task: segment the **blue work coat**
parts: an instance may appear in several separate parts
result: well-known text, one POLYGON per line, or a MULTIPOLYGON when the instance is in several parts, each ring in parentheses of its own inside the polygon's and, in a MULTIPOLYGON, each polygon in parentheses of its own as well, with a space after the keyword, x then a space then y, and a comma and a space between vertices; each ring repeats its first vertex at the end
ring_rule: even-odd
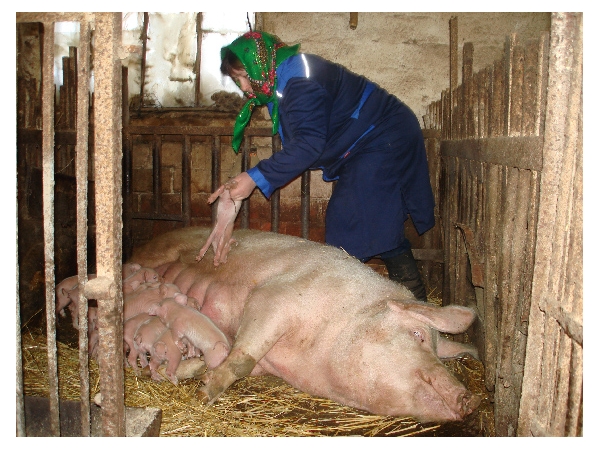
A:
POLYGON ((355 74, 341 66, 314 55, 300 53, 282 62, 277 70, 277 89, 280 123, 279 132, 282 142, 282 150, 261 161, 247 172, 268 199, 274 190, 290 182, 307 169, 322 169, 324 181, 337 181, 326 212, 326 242, 337 247, 362 260, 400 247, 405 244, 404 223, 409 214, 418 232, 422 234, 434 225, 434 201, 430 182, 423 136, 418 120, 410 109, 395 97, 365 78, 355 74))

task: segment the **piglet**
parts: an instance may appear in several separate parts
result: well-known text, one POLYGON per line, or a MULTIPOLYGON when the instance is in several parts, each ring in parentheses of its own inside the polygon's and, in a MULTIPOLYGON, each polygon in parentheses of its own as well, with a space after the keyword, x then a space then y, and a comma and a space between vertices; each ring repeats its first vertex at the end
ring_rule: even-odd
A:
POLYGON ((140 356, 139 350, 134 344, 134 338, 139 329, 143 324, 152 319, 153 318, 146 313, 141 313, 125 321, 123 325, 124 353, 127 357, 125 359, 125 365, 128 365, 133 368, 136 373, 139 373, 138 365, 137 363, 138 357, 143 358, 145 362, 146 360, 145 354, 140 356))
POLYGON ((192 345, 202 352, 206 364, 210 369, 217 366, 228 356, 231 346, 225 334, 206 316, 195 309, 187 306, 187 296, 183 294, 178 294, 171 298, 167 298, 160 303, 151 307, 148 312, 151 315, 156 315, 171 331, 176 341, 180 341, 184 338, 192 345))
POLYGON ((142 290, 142 286, 124 297, 123 316, 123 320, 125 321, 141 313, 148 313, 150 308, 153 304, 157 304, 166 298, 173 297, 175 294, 180 292, 178 287, 174 284, 164 283, 143 283, 146 285, 142 290))
MULTIPOLYGON (((78 287, 78 276, 76 275, 64 279, 57 285, 55 290, 56 296, 56 313, 61 315, 61 317, 66 317, 64 310, 64 308, 70 305, 72 301, 78 302, 78 291, 74 292, 72 296, 68 294, 78 287)), ((88 274, 88 280, 94 279, 97 276, 94 274, 88 274)), ((75 304, 75 309, 78 307, 75 304)))
POLYGON ((153 269, 149 268, 142 268, 141 268, 126 278, 123 279, 122 285, 123 293, 126 294, 130 293, 137 289, 141 285, 145 283, 154 283, 163 281, 162 277, 153 269))
POLYGON ((146 367, 148 364, 147 354, 151 354, 154 344, 157 340, 168 328, 156 317, 150 317, 150 319, 142 324, 138 329, 134 337, 133 343, 134 349, 139 356, 140 364, 142 368, 146 367))
POLYGON ((99 337, 99 332, 98 328, 96 328, 90 332, 88 338, 88 355, 94 359, 98 360, 99 337))
POLYGON ((158 372, 158 367, 165 362, 167 364, 165 372, 166 377, 174 384, 178 385, 178 379, 176 375, 177 369, 182 359, 182 354, 169 329, 166 329, 156 340, 152 346, 150 352, 150 357, 149 368, 153 379, 157 380, 161 380, 161 376, 158 372))
POLYGON ((214 253, 213 264, 216 266, 227 261, 227 256, 232 244, 236 242, 232 236, 235 220, 240 209, 241 201, 234 201, 231 197, 229 189, 235 185, 236 181, 231 181, 222 186, 209 197, 208 203, 213 203, 218 197, 217 216, 216 222, 212 231, 208 238, 196 257, 197 262, 201 260, 210 246, 212 246, 214 253))

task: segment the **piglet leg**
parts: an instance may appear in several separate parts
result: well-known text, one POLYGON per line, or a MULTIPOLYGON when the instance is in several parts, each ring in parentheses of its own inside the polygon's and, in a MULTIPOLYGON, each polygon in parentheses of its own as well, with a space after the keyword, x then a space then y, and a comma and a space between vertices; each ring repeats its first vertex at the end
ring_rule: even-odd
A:
POLYGON ((214 257, 214 265, 217 266, 222 263, 226 262, 228 253, 231 246, 236 241, 232 237, 234 223, 241 206, 241 201, 233 201, 227 187, 223 185, 209 197, 208 202, 212 204, 218 197, 219 200, 217 210, 217 218, 213 229, 206 242, 197 255, 196 260, 199 261, 203 258, 206 252, 211 245, 215 254, 214 257))

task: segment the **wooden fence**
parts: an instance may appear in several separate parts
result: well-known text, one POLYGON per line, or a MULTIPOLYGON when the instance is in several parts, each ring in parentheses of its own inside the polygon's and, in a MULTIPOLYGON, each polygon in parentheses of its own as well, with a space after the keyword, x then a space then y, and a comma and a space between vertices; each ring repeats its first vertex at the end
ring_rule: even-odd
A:
MULTIPOLYGON (((440 134, 441 166, 440 192, 445 264, 443 298, 445 304, 463 304, 476 307, 481 319, 472 332, 486 369, 484 382, 494 397, 496 433, 500 436, 527 435, 581 435, 582 300, 581 281, 581 166, 576 163, 581 157, 582 147, 577 128, 581 111, 577 79, 581 74, 578 43, 574 37, 565 43, 561 40, 566 32, 580 33, 580 15, 552 15, 552 35, 544 34, 537 40, 521 42, 516 34, 507 38, 503 59, 472 75, 473 45, 465 44, 463 48, 463 78, 461 86, 452 86, 442 93, 440 100, 431 104, 424 119, 425 125, 440 134), (563 162, 563 148, 553 149, 558 133, 546 125, 556 121, 569 122, 571 134, 568 163, 563 162), (572 78, 567 90, 575 99, 562 99, 556 77, 567 71, 572 78), (546 419, 536 418, 537 428, 530 425, 532 408, 546 419), (540 288, 534 293, 534 279, 541 269, 540 288), (542 269, 540 264, 552 259, 554 266, 542 269), (552 254, 558 241, 562 258, 552 254), (551 95, 561 98, 561 104, 548 100, 551 95), (562 199, 561 210, 552 200, 558 197, 562 199), (543 344, 549 340, 554 344, 551 351, 543 344), (564 403, 551 407, 553 398, 564 403), (543 366, 544 375, 540 381, 539 370, 543 366), (566 348, 558 358, 556 350, 566 348), (548 158, 558 152, 562 157, 548 158), (568 292, 571 283, 577 287, 568 292), (556 388, 559 378, 563 384, 556 388), (545 412, 538 405, 546 405, 545 412)), ((450 21, 451 37, 457 24, 450 21)))

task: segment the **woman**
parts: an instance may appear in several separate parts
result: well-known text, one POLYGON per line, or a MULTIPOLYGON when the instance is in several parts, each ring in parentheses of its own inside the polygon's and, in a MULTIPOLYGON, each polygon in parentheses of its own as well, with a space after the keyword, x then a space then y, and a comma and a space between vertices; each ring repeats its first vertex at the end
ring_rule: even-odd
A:
POLYGON ((365 78, 315 55, 299 53, 299 45, 288 46, 280 42, 277 37, 263 32, 248 32, 221 49, 222 73, 231 77, 249 100, 237 117, 232 144, 237 153, 254 105, 267 105, 273 122, 273 133, 280 132, 282 150, 261 161, 254 167, 238 175, 221 187, 219 193, 228 188, 232 200, 240 201, 248 197, 257 186, 268 199, 274 190, 286 184, 308 169, 322 169, 324 181, 338 180, 326 211, 326 243, 339 247, 364 262, 377 255, 385 262, 390 278, 406 285, 419 300, 426 301, 426 294, 408 241, 404 235, 404 223, 409 213, 418 232, 422 234, 434 225, 434 201, 430 183, 424 143, 418 120, 410 109, 396 98, 365 78))

